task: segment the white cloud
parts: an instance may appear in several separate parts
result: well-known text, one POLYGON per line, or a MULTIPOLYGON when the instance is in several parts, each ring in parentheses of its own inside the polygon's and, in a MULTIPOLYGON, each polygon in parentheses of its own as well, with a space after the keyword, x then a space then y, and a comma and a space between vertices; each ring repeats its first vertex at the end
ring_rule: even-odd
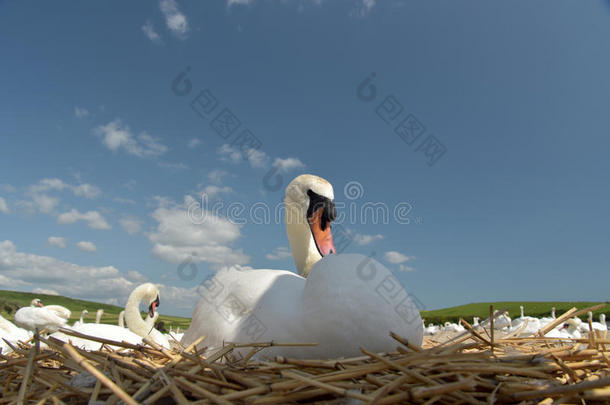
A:
POLYGON ((188 22, 186 16, 179 10, 177 2, 174 0, 160 0, 160 8, 165 17, 167 27, 173 34, 182 39, 186 38, 186 33, 188 32, 189 28, 188 22))
POLYGON ((62 248, 66 248, 66 238, 62 237, 52 236, 48 238, 48 244, 55 247, 62 248))
POLYGON ((172 170, 176 170, 176 171, 188 169, 188 166, 181 162, 176 163, 164 162, 159 162, 158 165, 159 167, 166 168, 172 170))
POLYGON ((405 264, 401 264, 398 266, 398 270, 402 272, 414 272, 416 271, 413 267, 404 265, 405 264))
POLYGON ((239 163, 242 158, 241 152, 237 149, 228 144, 223 144, 218 150, 218 154, 220 155, 220 160, 233 163, 239 163))
MULTIPOLYGON (((111 301, 116 304, 123 305, 130 292, 140 283, 147 280, 142 274, 136 271, 130 271, 126 274, 111 266, 84 266, 62 261, 52 257, 20 252, 11 240, 0 241, 0 288, 21 290, 64 295, 71 297, 103 302, 111 301)), ((187 309, 192 309, 199 298, 195 287, 189 289, 159 285, 161 293, 161 299, 165 308, 172 306, 187 309)))
POLYGON ((147 37, 150 40, 155 43, 159 43, 161 42, 161 38, 158 33, 155 32, 153 25, 151 21, 147 21, 141 28, 144 33, 147 37))
POLYGON ((298 158, 289 157, 285 159, 280 158, 276 158, 273 164, 274 167, 278 168, 279 171, 283 172, 287 172, 291 170, 297 169, 301 169, 305 167, 305 164, 301 162, 298 158))
POLYGON ((354 242, 361 246, 367 245, 377 240, 380 240, 384 238, 384 236, 380 234, 373 235, 369 235, 357 233, 353 237, 354 242))
POLYGON ((124 198, 120 197, 116 197, 112 200, 118 203, 133 205, 137 204, 136 203, 133 199, 124 198))
POLYGON ((30 193, 34 194, 51 191, 52 190, 60 191, 66 189, 70 190, 74 195, 92 199, 98 197, 101 193, 100 188, 94 185, 86 183, 82 183, 77 185, 73 185, 66 183, 62 180, 57 178, 45 178, 28 188, 30 193))
POLYGON ((74 111, 76 117, 79 118, 85 118, 89 116, 90 114, 90 112, 86 109, 81 107, 75 106, 74 111))
POLYGON ((49 196, 45 194, 34 194, 32 197, 34 203, 38 210, 43 213, 51 213, 54 209, 59 203, 59 198, 49 196))
POLYGON ((233 189, 227 186, 221 187, 222 186, 213 185, 209 185, 205 187, 201 193, 205 193, 209 198, 212 198, 218 195, 232 193, 233 189))
POLYGON ((99 126, 94 129, 94 133, 102 138, 102 142, 109 150, 116 151, 123 149, 130 154, 139 157, 157 157, 167 152, 168 148, 156 139, 144 132, 136 136, 131 132, 129 127, 123 124, 118 118, 108 124, 99 126))
POLYGON ((0 185, 0 191, 6 192, 8 193, 12 193, 16 191, 16 187, 13 186, 13 185, 5 183, 1 184, 0 185))
POLYGON ((227 0, 227 3, 229 7, 233 5, 246 5, 251 3, 255 0, 227 0))
POLYGON ((10 211, 6 202, 4 198, 0 197, 0 212, 7 214, 10 212, 10 211))
POLYGON ((389 251, 384 254, 384 258, 387 262, 391 263, 396 264, 404 263, 412 258, 396 251, 389 251))
POLYGON ((221 161, 229 162, 235 164, 240 163, 244 157, 252 167, 257 168, 263 167, 267 164, 268 158, 266 153, 256 149, 250 148, 242 152, 241 150, 228 144, 223 144, 217 151, 221 161))
POLYGON ((216 169, 209 173, 207 177, 208 177, 209 181, 215 184, 221 184, 224 177, 228 175, 228 172, 221 170, 216 169))
POLYGON ((132 235, 137 233, 141 231, 142 221, 136 218, 130 217, 124 217, 119 220, 119 223, 128 234, 132 235))
POLYGON ((59 295, 59 294, 56 290, 41 288, 36 288, 31 292, 38 294, 55 295, 59 295))
POLYGON ((97 247, 96 246, 93 242, 87 241, 80 241, 75 245, 77 246, 79 250, 86 252, 93 252, 97 251, 97 247))
POLYGON ((249 257, 243 253, 241 249, 235 250, 231 245, 241 237, 240 226, 201 208, 192 197, 186 196, 183 204, 174 204, 166 200, 161 202, 158 208, 152 213, 152 217, 158 222, 157 230, 147 235, 152 246, 152 254, 167 262, 177 264, 190 257, 195 262, 206 262, 217 268, 227 265, 244 264, 249 261, 249 257), (187 213, 190 206, 192 217, 187 213))
POLYGON ((187 144, 188 148, 192 149, 196 147, 201 144, 201 140, 197 138, 193 138, 189 140, 187 144))
POLYGON ((95 211, 90 211, 82 213, 75 209, 69 211, 61 214, 57 218, 57 222, 60 224, 72 224, 78 221, 86 221, 89 227, 95 229, 103 229, 101 230, 111 229, 111 227, 103 216, 99 212, 95 211))
POLYGON ((86 198, 91 199, 95 198, 101 194, 101 190, 96 186, 87 183, 83 183, 76 186, 72 186, 72 192, 77 196, 82 196, 86 198))
POLYGON ((278 247, 276 247, 272 253, 268 253, 266 254, 266 258, 270 260, 280 260, 292 257, 292 254, 289 248, 282 246, 278 247))

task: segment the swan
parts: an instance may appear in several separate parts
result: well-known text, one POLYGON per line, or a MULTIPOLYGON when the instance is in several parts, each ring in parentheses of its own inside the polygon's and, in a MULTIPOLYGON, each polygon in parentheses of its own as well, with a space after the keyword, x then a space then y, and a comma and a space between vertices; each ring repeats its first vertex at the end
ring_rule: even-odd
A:
POLYGON ((74 323, 73 326, 77 326, 84 323, 84 316, 85 318, 88 314, 88 310, 87 309, 83 309, 81 312, 81 314, 79 320, 74 323))
POLYGON ((535 334, 543 326, 538 318, 528 316, 524 316, 524 307, 522 304, 520 307, 521 316, 511 321, 510 331, 521 330, 518 336, 525 337, 530 336, 535 334), (522 325, 527 324, 524 326, 522 325))
POLYGON ((505 310, 505 312, 498 316, 494 319, 494 329, 498 329, 499 330, 512 327, 511 326, 511 319, 507 312, 505 310))
POLYGON ((295 265, 300 275, 284 270, 246 270, 236 266, 222 269, 212 279, 204 281, 198 290, 202 296, 193 312, 192 321, 181 342, 185 347, 204 334, 208 338, 198 346, 219 347, 226 341, 241 342, 265 341, 288 342, 318 342, 316 347, 272 347, 264 350, 260 355, 269 356, 280 355, 305 358, 316 358, 360 355, 360 346, 378 352, 396 349, 396 342, 388 335, 391 330, 416 345, 421 345, 423 337, 423 326, 419 312, 391 272, 373 258, 357 254, 335 254, 330 224, 336 217, 333 188, 327 180, 311 175, 300 175, 287 186, 285 196, 285 214, 286 230, 295 265))
MULTIPOLYGON (((594 322, 593 319, 593 314, 590 310, 588 313, 588 319, 591 323, 593 330, 606 331, 607 331, 607 326, 605 320, 605 314, 601 314, 600 317, 600 322, 594 322)), ((589 323, 585 323, 583 322, 580 327, 580 331, 583 332, 589 333, 590 332, 589 323)))
MULTIPOLYGON (((120 342, 121 341, 133 344, 142 344, 142 337, 150 336, 156 342, 166 348, 170 348, 169 343, 165 337, 155 329, 151 329, 141 317, 139 310, 139 304, 142 299, 146 300, 149 305, 149 313, 154 316, 155 310, 159 303, 159 293, 157 288, 151 283, 146 283, 135 288, 130 295, 127 302, 125 310, 125 316, 129 329, 117 325, 113 325, 97 323, 86 323, 71 327, 66 327, 66 329, 88 335, 120 342), (160 339, 158 335, 162 336, 160 339)), ((52 336, 62 341, 66 342, 70 341, 72 344, 85 350, 99 350, 101 346, 99 342, 72 336, 59 332, 55 332, 52 336)), ((114 349, 120 349, 119 346, 109 346, 114 349)))
POLYGON ((552 322, 556 319, 556 309, 557 308, 553 307, 551 309, 551 316, 549 317, 542 317, 540 320, 541 327, 543 327, 552 322))
POLYGON ((4 341, 4 339, 14 345, 19 341, 24 342, 30 339, 33 334, 29 331, 18 327, 11 322, 0 315, 0 348, 2 349, 2 353, 6 353, 13 350, 4 341))
POLYGON ((160 304, 160 296, 158 288, 153 283, 145 283, 135 288, 129 296, 125 309, 125 319, 128 329, 141 337, 148 337, 158 344, 168 349, 170 348, 169 340, 161 332, 154 328, 154 324, 156 309, 160 304), (142 319, 139 310, 139 305, 142 300, 146 302, 149 311, 148 314, 151 319, 148 323, 142 319))
POLYGON ((67 320, 59 316, 53 311, 48 309, 43 306, 39 299, 33 299, 29 307, 21 307, 15 314, 15 323, 20 326, 36 333, 45 329, 52 332, 66 325, 67 320))
POLYGON ((479 326, 480 317, 473 317, 473 325, 471 326, 479 326))
POLYGON ((546 337, 560 338, 575 339, 580 339, 582 336, 579 330, 582 322, 579 318, 571 318, 564 323, 563 326, 554 329, 545 334, 546 337))
POLYGON ((96 316, 95 323, 98 324, 101 322, 101 319, 104 313, 104 310, 102 309, 98 309, 96 312, 96 316))
POLYGON ((455 324, 457 323, 452 323, 447 321, 441 329, 441 331, 446 332, 453 332, 457 333, 465 331, 465 328, 461 325, 455 324))

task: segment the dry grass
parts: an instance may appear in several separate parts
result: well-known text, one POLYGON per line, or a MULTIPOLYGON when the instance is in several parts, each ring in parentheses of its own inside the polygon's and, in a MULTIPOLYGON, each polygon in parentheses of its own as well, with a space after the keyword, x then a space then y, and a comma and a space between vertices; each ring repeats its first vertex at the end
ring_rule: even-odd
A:
POLYGON ((195 344, 188 347, 177 347, 171 351, 162 349, 150 341, 141 347, 101 340, 102 350, 92 352, 83 351, 53 339, 39 338, 49 346, 37 352, 35 342, 20 344, 13 353, 0 356, 0 404, 9 403, 99 403, 152 404, 164 398, 170 403, 251 404, 322 403, 326 404, 353 403, 388 404, 404 403, 431 404, 555 403, 610 402, 610 359, 606 353, 610 340, 604 335, 596 334, 584 339, 569 341, 541 337, 525 338, 493 338, 482 327, 444 343, 426 341, 423 348, 414 347, 396 335, 397 349, 391 353, 371 353, 364 348, 360 357, 343 359, 302 360, 278 357, 267 361, 253 360, 253 355, 274 344, 270 342, 243 345, 229 344, 215 353, 203 356, 195 348, 195 344), (233 353, 235 347, 251 347, 251 355, 237 359, 233 353), (75 384, 75 377, 89 376, 90 384, 75 384), (109 349, 108 344, 124 347, 116 351, 109 349))

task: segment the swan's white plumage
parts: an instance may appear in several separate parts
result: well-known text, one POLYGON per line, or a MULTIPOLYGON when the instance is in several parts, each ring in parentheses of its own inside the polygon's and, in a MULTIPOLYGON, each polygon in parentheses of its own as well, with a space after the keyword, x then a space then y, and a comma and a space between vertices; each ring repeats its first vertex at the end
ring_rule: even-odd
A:
POLYGON ((396 348, 396 343, 389 335, 390 330, 397 333, 416 345, 421 345, 423 334, 422 322, 417 309, 389 271, 374 259, 358 254, 329 255, 315 264, 306 279, 291 272, 279 270, 249 270, 241 271, 234 268, 222 270, 202 288, 202 297, 194 311, 191 326, 182 339, 182 343, 188 345, 202 335, 208 336, 204 343, 210 347, 220 347, 224 341, 247 342, 253 341, 310 342, 320 343, 317 347, 273 347, 264 351, 265 356, 281 355, 299 357, 323 357, 354 356, 360 354, 360 346, 375 351, 387 351, 396 348), (402 294, 398 294, 393 288, 400 288, 402 294))
MULTIPOLYGON (((127 342, 133 344, 142 344, 142 338, 129 330, 115 325, 91 323, 85 323, 66 328, 89 336, 112 340, 118 342, 127 342)), ((59 331, 50 335, 64 342, 70 342, 75 346, 85 350, 100 350, 102 344, 98 342, 82 338, 67 335, 59 331)), ((110 347, 115 350, 121 349, 120 346, 111 345, 110 347)))
POLYGON ((24 328, 33 331, 46 329, 50 331, 56 331, 57 329, 66 325, 66 319, 60 317, 54 312, 43 307, 22 307, 15 314, 15 323, 24 328))
POLYGON ((2 349, 2 353, 6 353, 13 350, 6 344, 3 339, 5 339, 14 345, 19 341, 24 342, 28 340, 33 336, 32 332, 26 330, 18 327, 0 315, 0 348, 2 349))

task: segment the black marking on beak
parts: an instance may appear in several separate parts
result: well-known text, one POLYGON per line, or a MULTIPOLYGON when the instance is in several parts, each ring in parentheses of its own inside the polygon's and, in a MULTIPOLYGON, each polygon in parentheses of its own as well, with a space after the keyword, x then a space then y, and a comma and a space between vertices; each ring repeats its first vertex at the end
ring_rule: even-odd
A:
POLYGON ((317 211, 322 208, 323 210, 321 221, 321 229, 324 231, 327 225, 330 225, 331 222, 335 220, 337 216, 337 212, 336 207, 334 201, 326 197, 320 195, 316 193, 309 189, 307 193, 310 199, 309 206, 307 212, 307 218, 311 218, 313 214, 317 211))
POLYGON ((160 298, 158 294, 156 298, 149 306, 149 315, 151 318, 154 317, 155 311, 160 305, 160 298))

